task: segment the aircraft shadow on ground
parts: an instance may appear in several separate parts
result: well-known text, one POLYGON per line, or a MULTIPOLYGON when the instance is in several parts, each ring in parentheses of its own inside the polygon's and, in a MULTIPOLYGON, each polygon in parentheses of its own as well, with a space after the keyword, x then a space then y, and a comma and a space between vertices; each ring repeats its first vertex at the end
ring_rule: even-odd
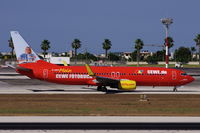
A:
POLYGON ((77 90, 69 89, 71 90, 65 89, 28 89, 29 91, 36 92, 95 92, 92 90, 77 90))
MULTIPOLYGON (((100 92, 95 89, 97 88, 84 87, 80 88, 83 90, 71 89, 27 89, 33 92, 100 92)), ((155 90, 151 89, 147 90, 134 90, 130 91, 118 90, 109 89, 105 92, 103 93, 108 94, 114 94, 127 93, 131 92, 129 93, 136 93, 134 94, 140 93, 144 93, 142 92, 147 93, 145 92, 150 93, 154 93, 159 92, 157 93, 161 92, 159 93, 173 92, 173 89, 163 90, 159 89, 161 90, 155 90)), ((178 92, 197 92, 199 91, 189 90, 184 90, 178 89, 177 93, 178 92)))
MULTIPOLYGON (((163 91, 157 90, 143 90, 129 91, 114 90, 109 90, 105 93, 108 94, 123 93, 129 93, 129 92, 133 94, 134 92, 134 94, 141 93, 167 93, 172 92, 173 94, 173 90, 161 90, 163 91)), ((195 91, 183 90, 179 90, 176 92, 197 92, 199 91, 195 91)), ((176 93, 175 91, 174 93, 176 93)))
POLYGON ((27 89, 34 92, 64 92, 66 90, 60 89, 48 89, 44 90, 43 88, 43 90, 37 89, 27 89))
MULTIPOLYGON (((173 92, 173 89, 167 89, 169 90, 164 89, 166 90, 159 89, 161 90, 156 89, 158 90, 155 90, 151 88, 148 89, 150 90, 144 89, 146 90, 136 90, 138 89, 130 91, 119 90, 115 89, 117 90, 109 90, 108 88, 107 92, 104 93, 108 94, 123 93, 128 93, 128 92, 132 93, 136 93, 137 95, 137 93, 146 92, 162 92, 160 93, 165 92, 173 92)), ((180 87, 177 92, 198 92, 200 91, 190 90, 182 90, 180 87)), ((95 91, 97 91, 96 88, 82 87, 84 89, 91 89, 95 91)))
MULTIPOLYGON (((131 92, 129 91, 114 90, 109 90, 109 89, 105 92, 103 93, 108 94, 113 94, 118 93, 131 92)), ((97 89, 95 88, 86 87, 82 87, 82 89, 89 89, 95 92, 100 92, 102 91, 97 91, 97 89)))

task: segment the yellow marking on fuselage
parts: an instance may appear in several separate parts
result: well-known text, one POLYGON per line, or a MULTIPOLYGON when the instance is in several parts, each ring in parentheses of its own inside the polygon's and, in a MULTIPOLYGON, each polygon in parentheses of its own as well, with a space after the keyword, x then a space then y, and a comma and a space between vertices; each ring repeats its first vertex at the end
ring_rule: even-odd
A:
POLYGON ((66 72, 64 73, 72 72, 72 70, 71 69, 67 69, 61 68, 60 67, 59 72, 66 72))

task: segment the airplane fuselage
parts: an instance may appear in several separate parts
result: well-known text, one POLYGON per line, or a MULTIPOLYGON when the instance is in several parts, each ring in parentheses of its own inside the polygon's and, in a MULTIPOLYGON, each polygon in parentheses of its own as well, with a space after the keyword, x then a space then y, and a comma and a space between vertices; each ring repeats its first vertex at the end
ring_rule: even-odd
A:
MULTIPOLYGON (((91 66, 92 71, 94 72, 96 76, 101 76, 106 78, 106 77, 114 79, 126 79, 136 81, 137 86, 179 86, 184 85, 193 81, 194 80, 191 76, 187 75, 186 74, 185 72, 175 69, 164 68, 158 67, 110 67, 103 67, 91 66)), ((19 66, 26 68, 32 69, 33 71, 32 73, 24 71, 18 70, 16 71, 31 78, 34 78, 51 82, 70 85, 95 85, 97 86, 102 85, 97 82, 93 76, 89 76, 87 71, 85 67, 83 66, 60 66, 45 62, 40 60, 39 62, 33 63, 19 64, 19 66)))

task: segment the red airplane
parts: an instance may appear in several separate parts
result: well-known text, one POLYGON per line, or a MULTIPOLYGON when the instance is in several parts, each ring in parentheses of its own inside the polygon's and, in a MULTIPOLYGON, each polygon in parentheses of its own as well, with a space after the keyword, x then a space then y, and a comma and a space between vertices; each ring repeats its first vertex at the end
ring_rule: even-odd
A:
POLYGON ((97 86, 97 91, 107 91, 106 86, 123 90, 132 90, 136 89, 136 86, 173 86, 175 91, 177 91, 177 86, 181 86, 191 82, 195 79, 188 75, 183 71, 175 69, 156 67, 118 67, 108 66, 104 67, 100 66, 90 66, 86 64, 86 66, 60 66, 53 64, 47 62, 39 59, 39 58, 17 31, 11 31, 11 36, 13 41, 18 62, 18 66, 16 67, 16 71, 21 74, 27 76, 31 78, 57 83, 69 85, 88 85, 97 86))

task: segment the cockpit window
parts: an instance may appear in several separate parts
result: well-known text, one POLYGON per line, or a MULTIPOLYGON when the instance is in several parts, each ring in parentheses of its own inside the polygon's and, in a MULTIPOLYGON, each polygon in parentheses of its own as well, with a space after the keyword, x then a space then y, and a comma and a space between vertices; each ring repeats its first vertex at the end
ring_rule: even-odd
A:
POLYGON ((186 76, 188 74, 186 73, 181 73, 182 76, 186 76))

